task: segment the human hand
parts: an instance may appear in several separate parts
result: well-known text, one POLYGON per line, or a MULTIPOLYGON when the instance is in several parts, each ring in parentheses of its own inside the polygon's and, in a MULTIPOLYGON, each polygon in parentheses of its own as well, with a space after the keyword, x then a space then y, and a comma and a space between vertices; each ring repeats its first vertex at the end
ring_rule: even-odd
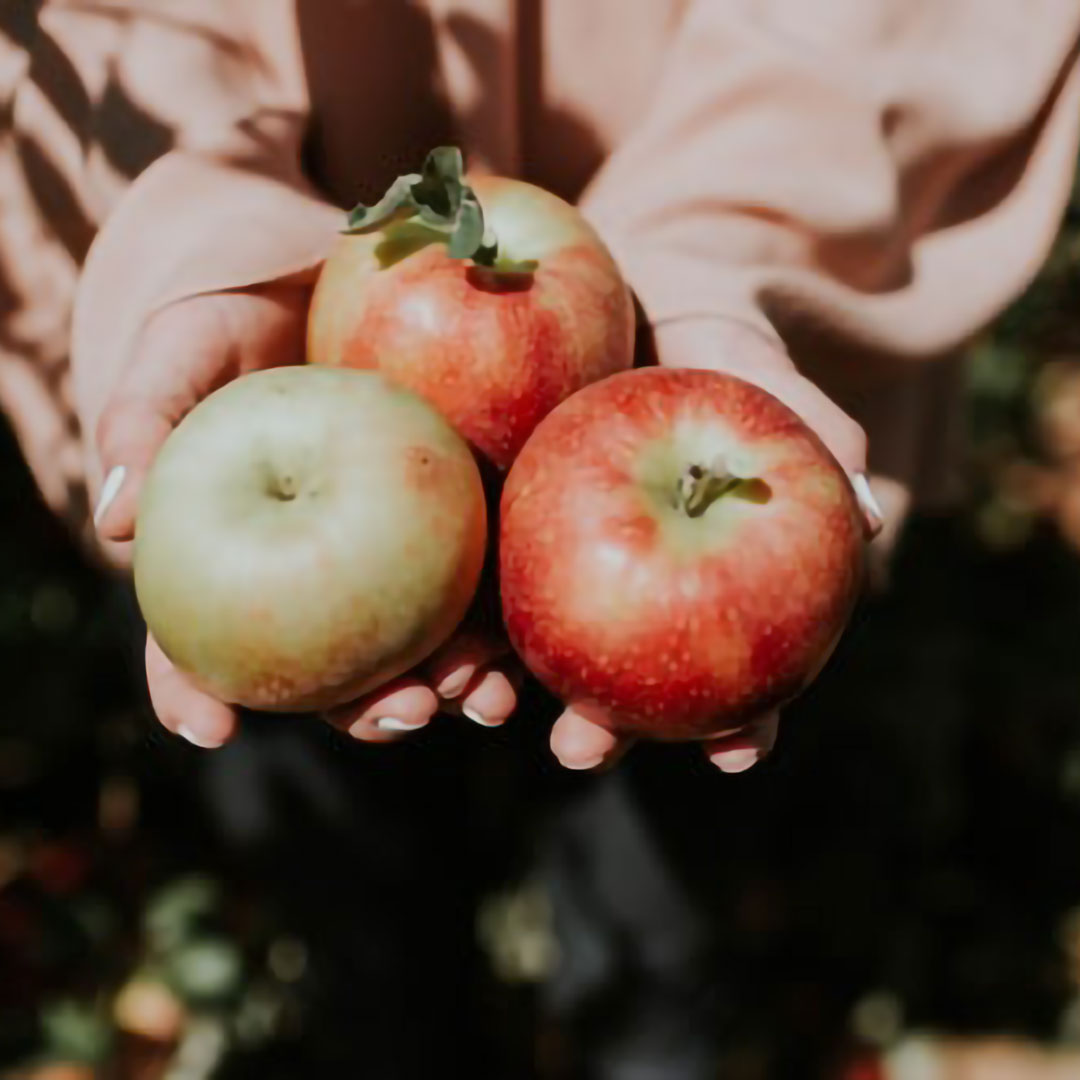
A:
MULTIPOLYGON (((736 375, 765 389, 794 410, 815 431, 849 475, 861 509, 868 539, 882 528, 882 515, 866 479, 866 437, 860 426, 796 370, 780 343, 748 324, 713 317, 682 321, 659 328, 655 335, 656 357, 661 366, 710 369, 736 375)), ((551 750, 566 768, 586 770, 613 763, 630 747, 633 739, 610 730, 607 716, 593 705, 570 701, 551 732, 551 750)), ((742 772, 769 754, 777 740, 779 713, 774 710, 732 730, 720 733, 702 742, 702 750, 714 765, 725 772, 742 772)))
MULTIPOLYGON (((178 422, 205 397, 232 379, 255 370, 303 362, 306 317, 311 286, 281 284, 194 296, 163 308, 147 321, 102 413, 95 437, 104 481, 94 518, 101 540, 120 545, 118 562, 129 561, 129 542, 134 536, 139 491, 157 452, 178 422)), ((359 740, 388 742, 427 725, 443 703, 487 727, 502 724, 516 706, 515 670, 503 664, 504 643, 477 632, 462 632, 441 648, 423 667, 327 714, 327 721, 359 740)), ((147 682, 154 711, 165 727, 201 747, 219 747, 233 735, 237 722, 237 710, 202 691, 186 674, 175 668, 149 634, 146 647, 147 682)))

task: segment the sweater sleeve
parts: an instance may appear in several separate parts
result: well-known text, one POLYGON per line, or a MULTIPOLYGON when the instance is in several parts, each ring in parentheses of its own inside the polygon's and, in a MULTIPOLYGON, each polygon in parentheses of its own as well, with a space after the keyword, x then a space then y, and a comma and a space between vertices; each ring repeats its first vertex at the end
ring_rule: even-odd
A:
POLYGON ((309 109, 291 5, 277 0, 156 0, 152 3, 129 0, 114 7, 122 13, 125 28, 110 60, 125 95, 169 133, 169 148, 134 176, 104 213, 80 272, 75 290, 70 345, 73 399, 85 447, 87 477, 92 494, 100 483, 93 444, 97 421, 120 369, 127 363, 141 327, 155 311, 182 297, 313 273, 339 225, 339 213, 317 198, 303 177, 299 155, 309 109))
POLYGON ((653 324, 702 316, 736 317, 784 338, 795 353, 804 334, 830 337, 850 350, 918 359, 952 350, 997 314, 1031 280, 1049 250, 1070 191, 1080 126, 1080 74, 1075 63, 1080 7, 1076 0, 952 0, 822 0, 690 0, 668 55, 656 94, 632 134, 617 148, 585 194, 582 206, 611 243, 653 324))

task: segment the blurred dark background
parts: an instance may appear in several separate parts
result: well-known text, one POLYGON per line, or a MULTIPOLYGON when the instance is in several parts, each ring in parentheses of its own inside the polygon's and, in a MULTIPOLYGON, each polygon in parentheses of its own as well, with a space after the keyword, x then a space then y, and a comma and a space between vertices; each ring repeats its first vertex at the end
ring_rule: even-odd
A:
MULTIPOLYGON (((1048 264, 1030 291, 971 349, 969 369, 970 495, 955 513, 912 518, 901 540, 887 591, 867 600, 825 676, 786 718, 776 759, 744 777, 716 778, 732 791, 725 820, 689 823, 688 828, 730 833, 723 897, 712 913, 725 960, 715 1023, 723 1045, 717 1075, 738 1080, 807 1077, 835 1080, 1080 1077, 1080 878, 1080 189, 1048 264)), ((197 799, 201 754, 156 728, 143 696, 136 626, 125 590, 92 568, 41 503, 5 425, 0 433, 0 1063, 39 1079, 301 1076, 305 1038, 314 1020, 304 992, 308 945, 266 892, 254 887, 225 854, 197 799)), ((474 862, 490 860, 475 928, 482 966, 476 981, 508 1077, 561 1077, 563 1033, 536 1015, 537 986, 557 960, 546 899, 521 854, 505 851, 506 834, 460 838, 474 862)), ((521 768, 508 734, 468 733, 471 749, 452 760, 466 772, 481 821, 521 768)))

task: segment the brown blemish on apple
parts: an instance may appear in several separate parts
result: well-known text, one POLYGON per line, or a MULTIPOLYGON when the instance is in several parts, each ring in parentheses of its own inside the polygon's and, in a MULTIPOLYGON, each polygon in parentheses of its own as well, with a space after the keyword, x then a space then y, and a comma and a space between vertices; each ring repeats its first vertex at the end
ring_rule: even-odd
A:
POLYGON ((411 488, 421 492, 440 489, 458 483, 460 476, 459 470, 443 456, 426 446, 412 446, 405 449, 403 457, 405 483, 411 488))

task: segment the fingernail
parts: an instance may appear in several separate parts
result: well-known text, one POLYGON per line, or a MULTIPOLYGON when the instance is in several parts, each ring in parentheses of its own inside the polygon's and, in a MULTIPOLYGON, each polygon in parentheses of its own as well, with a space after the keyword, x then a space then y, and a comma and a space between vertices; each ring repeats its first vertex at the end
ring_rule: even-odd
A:
POLYGON ((380 730, 400 732, 411 731, 417 730, 426 726, 429 720, 424 720, 418 723, 409 723, 394 717, 381 717, 376 722, 376 728, 380 730))
POLYGON ((859 472, 852 477, 852 484, 860 508, 870 521, 871 529, 875 535, 882 528, 884 521, 884 514, 880 505, 871 488, 866 474, 859 472))
POLYGON ((723 771, 727 773, 739 773, 747 770, 754 766, 760 759, 760 753, 752 748, 744 750, 734 750, 718 754, 713 761, 723 771))
POLYGON ((218 748, 223 744, 219 741, 212 741, 198 735, 187 725, 181 725, 177 730, 177 734, 191 744, 197 747, 205 749, 213 749, 218 748))
POLYGON ((570 763, 565 761, 561 762, 565 768, 576 771, 585 771, 593 769, 602 764, 604 760, 603 756, 587 759, 570 763))
POLYGON ((450 675, 439 684, 436 689, 437 694, 445 699, 451 699, 460 695, 464 690, 475 673, 475 666, 469 666, 450 675))
POLYGON ((462 714, 478 725, 486 727, 500 726, 498 721, 493 722, 484 717, 482 713, 470 706, 462 706, 462 714))
POLYGON ((99 524, 121 488, 126 476, 126 467, 120 465, 112 468, 105 479, 93 517, 95 527, 99 524))

